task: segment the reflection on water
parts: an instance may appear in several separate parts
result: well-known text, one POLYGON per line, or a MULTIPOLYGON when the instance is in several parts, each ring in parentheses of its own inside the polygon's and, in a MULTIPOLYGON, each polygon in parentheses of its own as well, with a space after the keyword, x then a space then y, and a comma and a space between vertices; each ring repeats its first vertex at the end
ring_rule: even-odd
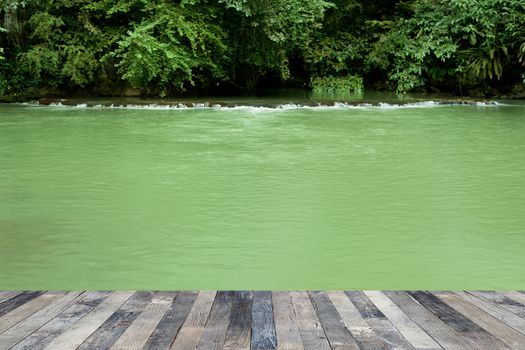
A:
POLYGON ((496 289, 525 288, 523 273, 525 240, 525 188, 522 182, 525 172, 525 108, 522 104, 490 106, 434 106, 423 104, 402 108, 378 107, 342 108, 263 108, 162 110, 18 106, 0 105, 0 289, 243 289, 496 289))

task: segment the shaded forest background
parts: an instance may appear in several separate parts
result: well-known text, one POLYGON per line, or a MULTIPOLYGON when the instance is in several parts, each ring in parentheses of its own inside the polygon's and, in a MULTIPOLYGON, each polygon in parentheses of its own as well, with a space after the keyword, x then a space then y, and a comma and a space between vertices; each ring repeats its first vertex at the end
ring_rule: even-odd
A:
POLYGON ((484 96, 504 95, 515 96, 525 95, 525 0, 415 0, 411 1, 359 0, 94 0, 0 0, 0 100, 21 100, 38 97, 88 95, 111 96, 134 95, 155 96, 253 93, 257 88, 278 87, 310 87, 323 90, 361 93, 363 89, 392 90, 402 93, 413 91, 444 91, 459 95, 484 96))

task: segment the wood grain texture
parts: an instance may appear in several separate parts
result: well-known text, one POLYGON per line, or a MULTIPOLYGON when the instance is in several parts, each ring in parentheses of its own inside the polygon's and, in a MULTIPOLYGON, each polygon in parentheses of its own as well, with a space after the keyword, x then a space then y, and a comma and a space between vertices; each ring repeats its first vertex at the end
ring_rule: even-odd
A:
POLYGON ((473 304, 490 315, 513 328, 525 335, 525 320, 500 304, 493 303, 483 298, 475 296, 475 294, 463 292, 457 292, 455 293, 465 300, 473 304))
POLYGON ((233 301, 230 314, 229 324, 226 333, 226 337, 224 347, 225 350, 245 350, 250 348, 252 318, 251 311, 252 307, 253 293, 250 291, 235 291, 233 297, 233 301))
POLYGON ((146 349, 153 349, 157 350, 164 349, 169 349, 177 335, 183 323, 187 317, 196 298, 198 293, 196 292, 186 292, 178 292, 175 300, 170 307, 148 340, 148 341, 144 347, 146 349))
POLYGON ((489 301, 513 313, 522 318, 525 318, 525 305, 506 296, 501 293, 494 292, 490 291, 472 291, 468 294, 474 295, 479 298, 489 301))
POLYGON ((216 295, 217 291, 200 291, 191 309, 185 322, 184 323, 170 349, 178 350, 195 349, 199 342, 204 330, 207 321, 216 295))
POLYGON ((234 292, 220 291, 217 294, 210 313, 209 319, 204 330, 203 334, 197 347, 200 350, 214 349, 218 350, 223 349, 226 337, 226 331, 229 324, 230 316, 233 300, 234 292))
POLYGON ((152 300, 118 339, 111 348, 113 350, 141 350, 144 346, 155 329, 168 310, 172 303, 174 297, 166 296, 161 296, 155 295, 152 300))
POLYGON ((341 318, 346 327, 350 332, 358 344, 360 349, 365 350, 382 350, 387 349, 386 344, 378 337, 370 326, 365 320, 345 293, 341 291, 335 291, 333 292, 327 292, 328 296, 341 318))
POLYGON ((123 304, 130 298, 133 292, 115 292, 107 298, 94 309, 89 314, 85 316, 66 331, 54 339, 45 349, 49 350, 62 349, 60 350, 76 349, 86 339, 123 304))
POLYGON ((407 292, 384 292, 405 314, 438 342, 445 350, 474 350, 470 343, 458 333, 406 293, 407 292))
POLYGON ((302 350, 304 349, 300 334, 296 317, 291 300, 289 292, 272 292, 272 302, 277 341, 277 350, 302 350))
POLYGON ((291 292, 290 294, 294 311, 304 347, 307 350, 320 350, 331 349, 326 336, 319 319, 312 304, 307 292, 291 292))
POLYGON ((153 296, 153 292, 136 292, 119 308, 105 321, 79 346, 77 350, 91 350, 89 349, 105 350, 109 349, 132 323, 144 309, 151 300, 153 296))
MULTIPOLYGON (((488 332, 497 337, 508 345, 511 349, 519 349, 525 342, 524 335, 514 329, 499 321, 474 305, 466 301, 456 294, 448 292, 434 292, 434 294, 439 297, 439 299, 481 327, 488 332)), ((477 348, 481 345, 476 344, 477 348)), ((477 343, 474 338, 474 343, 477 343)))
POLYGON ((465 339, 470 339, 474 345, 475 343, 477 348, 489 350, 492 349, 507 349, 508 347, 498 339, 489 333, 464 315, 459 312, 442 301, 434 295, 428 292, 410 292, 411 295, 421 304, 456 331, 461 334, 465 339))
MULTIPOLYGON (((81 292, 70 292, 60 297, 56 298, 50 303, 29 316, 3 333, 0 334, 0 343, 7 348, 9 348, 15 345, 25 338, 27 334, 30 334, 37 330, 56 316, 78 297, 83 293, 81 292)), ((34 299, 34 301, 39 301, 39 298, 34 299)), ((10 314, 8 314, 3 317, 6 317, 10 314)))
POLYGON ((0 305, 5 301, 10 299, 22 293, 21 291, 0 291, 0 305))
POLYGON ((386 317, 370 300, 362 291, 346 291, 345 293, 357 309, 361 315, 367 322, 371 326, 374 331, 387 347, 387 349, 414 349, 410 344, 386 317))
POLYGON ((396 305, 383 292, 377 291, 365 291, 364 293, 391 322, 399 331, 412 345, 415 349, 442 349, 440 345, 430 336, 418 326, 396 305))
POLYGON ((312 303, 332 349, 340 350, 360 350, 356 342, 342 320, 327 294, 324 292, 309 292, 312 303))
POLYGON ((258 292, 254 292, 253 296, 252 317, 252 328, 251 349, 258 350, 265 350, 276 349, 277 343, 273 313, 272 296, 270 291, 260 291, 258 292))
POLYGON ((42 294, 42 292, 36 291, 32 291, 28 292, 24 292, 12 297, 7 299, 0 303, 0 317, 6 314, 42 294))
POLYGON ((0 317, 0 333, 2 333, 28 317, 38 311, 50 304, 55 300, 59 298, 65 294, 65 292, 51 292, 42 294, 33 299, 32 299, 0 317))
POLYGON ((85 315, 106 298, 112 292, 103 292, 95 291, 93 292, 86 292, 65 310, 29 336, 12 348, 12 350, 41 350, 46 346, 56 337, 68 329, 72 325, 85 315))

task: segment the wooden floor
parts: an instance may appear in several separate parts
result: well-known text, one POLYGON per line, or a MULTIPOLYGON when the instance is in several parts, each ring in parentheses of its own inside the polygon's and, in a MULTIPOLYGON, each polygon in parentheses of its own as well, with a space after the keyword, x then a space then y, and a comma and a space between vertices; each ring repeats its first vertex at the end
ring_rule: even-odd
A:
POLYGON ((153 292, 61 291, 33 292, 0 291, 0 349, 49 349, 53 350, 74 349, 276 349, 472 349, 496 350, 501 349, 525 349, 525 293, 513 291, 503 292, 346 291, 324 292, 212 291, 153 292))

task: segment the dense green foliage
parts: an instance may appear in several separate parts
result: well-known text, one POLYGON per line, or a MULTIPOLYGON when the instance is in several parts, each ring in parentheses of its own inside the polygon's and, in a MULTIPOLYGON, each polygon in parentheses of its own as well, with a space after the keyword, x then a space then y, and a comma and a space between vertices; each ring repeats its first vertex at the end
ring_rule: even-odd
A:
POLYGON ((74 93, 108 95, 135 94, 164 96, 183 93, 252 92, 258 87, 311 86, 318 91, 339 91, 351 93, 362 90, 364 86, 396 90, 401 93, 415 90, 430 91, 443 90, 458 93, 492 94, 522 88, 525 81, 525 0, 415 0, 411 1, 315 0, 0 0, 0 97, 13 99, 74 93))

